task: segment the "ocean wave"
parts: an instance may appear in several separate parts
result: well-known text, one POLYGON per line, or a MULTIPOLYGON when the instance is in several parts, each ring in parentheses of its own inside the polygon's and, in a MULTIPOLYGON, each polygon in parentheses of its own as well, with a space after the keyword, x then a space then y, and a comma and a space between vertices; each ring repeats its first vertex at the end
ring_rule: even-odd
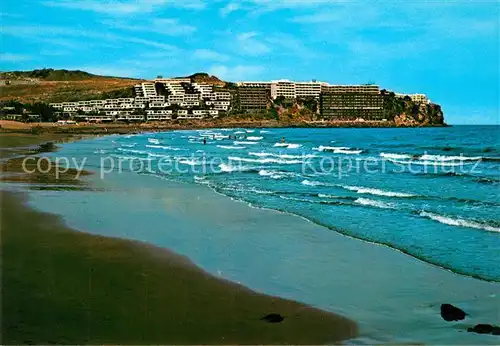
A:
POLYGON ((379 208, 388 209, 394 209, 395 207, 393 204, 389 203, 381 202, 382 201, 377 201, 365 198, 359 198, 354 201, 355 203, 367 206, 371 206, 379 208))
POLYGON ((266 157, 275 157, 285 159, 304 159, 317 157, 316 155, 310 154, 299 155, 281 154, 270 153, 260 152, 259 153, 255 152, 250 152, 247 154, 251 156, 266 157))
POLYGON ((264 130, 260 130, 261 135, 262 134, 267 133, 271 133, 271 131, 264 130))
POLYGON ((302 146, 300 144, 288 143, 276 143, 275 142, 274 147, 279 147, 291 149, 296 149, 302 146))
POLYGON ((339 186, 343 188, 352 191, 354 191, 360 194, 368 194, 380 196, 392 197, 396 197, 407 198, 416 197, 416 195, 405 193, 399 192, 387 191, 379 189, 365 187, 353 186, 345 185, 341 185, 339 186))
POLYGON ((263 139, 265 137, 259 136, 250 136, 246 138, 247 140, 254 141, 258 141, 263 139))
POLYGON ((314 150, 322 152, 332 152, 336 154, 351 154, 356 155, 360 154, 364 151, 362 150, 356 149, 352 149, 348 147, 340 147, 325 146, 321 146, 312 149, 314 150))
POLYGON ((411 155, 403 154, 385 153, 381 153, 380 156, 387 159, 392 159, 396 160, 405 159, 412 159, 413 156, 411 155))
POLYGON ((474 164, 474 162, 460 161, 462 162, 456 162, 434 161, 422 161, 416 160, 404 161, 400 160, 388 159, 390 161, 394 163, 405 165, 410 165, 431 166, 443 166, 452 167, 461 166, 465 164, 474 164))
POLYGON ((234 141, 233 144, 236 145, 254 145, 259 144, 258 142, 244 141, 234 141))
POLYGON ((210 181, 207 180, 205 176, 194 176, 194 181, 199 184, 208 185, 210 184, 210 181))
POLYGON ((481 157, 481 160, 485 162, 496 162, 500 161, 500 157, 492 157, 485 156, 481 157))
POLYGON ((134 143, 130 144, 121 144, 122 147, 126 147, 131 148, 136 146, 137 144, 138 143, 134 143))
MULTIPOLYGON (((429 164, 441 164, 443 161, 446 165, 449 161, 478 161, 484 158, 480 156, 472 157, 462 156, 464 155, 456 156, 434 155, 428 154, 418 155, 394 153, 381 153, 380 156, 393 162, 402 163, 402 161, 397 160, 412 160, 404 162, 419 164, 429 162, 429 164)), ((462 163, 453 163, 459 165, 462 163)))
POLYGON ((417 158, 420 160, 425 161, 477 161, 482 159, 482 157, 475 157, 455 156, 434 155, 427 154, 425 154, 417 158))
POLYGON ((475 182, 483 184, 500 184, 500 179, 491 178, 485 177, 481 177, 483 178, 479 178, 475 179, 475 182))
POLYGON ((283 196, 280 195, 279 197, 282 199, 287 200, 299 202, 310 203, 315 203, 315 201, 307 199, 293 197, 283 196))
POLYGON ((238 131, 234 132, 234 134, 246 134, 246 132, 242 131, 238 131))
POLYGON ((182 164, 193 166, 201 165, 202 163, 198 161, 191 159, 184 159, 180 158, 182 159, 178 159, 178 162, 182 164))
POLYGON ((249 158, 233 157, 231 156, 227 158, 232 161, 248 162, 253 163, 260 163, 264 164, 268 163, 287 164, 300 164, 304 162, 301 160, 291 160, 279 159, 271 158, 253 159, 249 158))
POLYGON ((496 227, 486 224, 478 222, 474 220, 468 220, 460 218, 454 218, 424 211, 422 211, 419 215, 438 222, 448 225, 462 227, 478 229, 484 230, 492 232, 500 232, 500 228, 496 227))
POLYGON ((328 186, 328 185, 322 182, 315 181, 311 181, 306 179, 301 182, 302 185, 317 187, 318 186, 328 186))
POLYGON ((223 172, 232 172, 239 171, 242 169, 239 167, 233 166, 229 164, 225 164, 223 163, 218 166, 222 173, 223 172))
POLYGON ((178 151, 184 151, 188 149, 183 148, 178 148, 169 146, 155 145, 146 145, 146 147, 151 148, 163 149, 167 150, 178 151))
POLYGON ((255 132, 255 130, 251 130, 247 129, 246 131, 247 133, 251 133, 255 132))
POLYGON ((244 172, 253 171, 254 169, 255 168, 238 165, 236 165, 234 166, 230 164, 223 163, 218 166, 218 167, 222 173, 240 172, 244 172))
POLYGON ((246 149, 246 147, 240 146, 231 146, 221 145, 217 145, 217 147, 224 149, 231 149, 229 150, 236 149, 234 150, 242 149, 246 149))
POLYGON ((160 141, 157 139, 153 138, 149 138, 147 139, 149 143, 156 144, 160 144, 160 141))
POLYGON ((297 174, 290 172, 286 172, 275 170, 261 170, 257 173, 261 176, 269 177, 273 179, 283 179, 283 178, 295 176, 297 174))
POLYGON ((137 154, 142 155, 149 155, 150 153, 148 151, 132 149, 121 148, 117 148, 117 150, 122 152, 129 153, 137 154))

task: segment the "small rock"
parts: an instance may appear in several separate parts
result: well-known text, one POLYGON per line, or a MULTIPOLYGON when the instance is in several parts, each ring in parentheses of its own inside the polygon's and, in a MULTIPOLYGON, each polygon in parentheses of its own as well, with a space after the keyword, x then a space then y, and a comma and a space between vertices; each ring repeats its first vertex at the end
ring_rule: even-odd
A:
POLYGON ((499 332, 500 327, 496 327, 488 324, 479 324, 472 328, 468 328, 467 332, 472 332, 480 334, 492 334, 497 335, 499 334, 494 334, 499 332))
POLYGON ((284 319, 285 318, 281 315, 276 313, 271 313, 261 318, 261 320, 264 320, 268 322, 269 323, 279 323, 283 321, 284 319))
POLYGON ((441 307, 441 314, 442 318, 446 321, 454 321, 463 320, 467 314, 462 310, 450 304, 442 304, 441 307))

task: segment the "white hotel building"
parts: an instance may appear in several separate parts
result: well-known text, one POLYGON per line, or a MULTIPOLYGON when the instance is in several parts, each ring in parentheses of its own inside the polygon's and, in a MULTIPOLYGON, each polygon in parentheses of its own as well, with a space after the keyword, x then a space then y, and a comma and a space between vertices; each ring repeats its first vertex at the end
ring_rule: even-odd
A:
POLYGON ((238 86, 249 87, 256 87, 270 89, 272 99, 275 99, 281 96, 289 99, 293 99, 305 97, 319 97, 321 93, 322 87, 328 85, 328 83, 315 81, 307 82, 296 82, 284 79, 285 80, 276 80, 269 82, 241 82, 237 83, 238 86))

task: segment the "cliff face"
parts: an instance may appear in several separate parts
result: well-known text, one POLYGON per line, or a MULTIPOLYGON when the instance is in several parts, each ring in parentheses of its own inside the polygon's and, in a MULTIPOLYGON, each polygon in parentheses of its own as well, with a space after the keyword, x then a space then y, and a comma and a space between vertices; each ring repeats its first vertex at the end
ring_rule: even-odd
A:
POLYGON ((440 105, 431 103, 429 104, 414 102, 408 97, 402 98, 396 97, 394 93, 382 90, 384 111, 385 116, 387 120, 392 121, 398 126, 428 126, 445 125, 443 112, 440 105))

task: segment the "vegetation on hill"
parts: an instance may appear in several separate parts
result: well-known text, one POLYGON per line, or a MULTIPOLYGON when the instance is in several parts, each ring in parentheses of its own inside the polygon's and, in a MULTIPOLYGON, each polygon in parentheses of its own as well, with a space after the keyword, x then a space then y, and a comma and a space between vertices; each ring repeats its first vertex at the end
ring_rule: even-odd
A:
POLYGON ((212 75, 212 76, 207 73, 194 73, 186 78, 190 78, 192 82, 198 83, 202 83, 223 87, 226 85, 226 82, 221 80, 217 77, 212 75))
POLYGON ((0 86, 0 101, 14 100, 27 103, 40 102, 65 102, 94 99, 99 99, 115 97, 133 97, 133 86, 141 81, 131 79, 99 78, 79 81, 44 81, 34 84, 16 84, 0 86))
POLYGON ((431 103, 429 104, 423 104, 412 101, 410 97, 407 96, 403 98, 399 97, 396 97, 395 93, 384 89, 380 91, 383 96, 383 106, 386 120, 394 121, 397 125, 411 126, 442 125, 444 124, 444 115, 440 105, 431 103))
POLYGON ((74 81, 85 80, 95 78, 104 78, 106 77, 91 74, 87 72, 78 70, 71 70, 59 69, 57 70, 49 68, 48 69, 44 68, 45 69, 38 69, 30 71, 18 71, 6 72, 0 73, 0 78, 8 80, 11 79, 15 80, 27 78, 49 81, 74 81))

